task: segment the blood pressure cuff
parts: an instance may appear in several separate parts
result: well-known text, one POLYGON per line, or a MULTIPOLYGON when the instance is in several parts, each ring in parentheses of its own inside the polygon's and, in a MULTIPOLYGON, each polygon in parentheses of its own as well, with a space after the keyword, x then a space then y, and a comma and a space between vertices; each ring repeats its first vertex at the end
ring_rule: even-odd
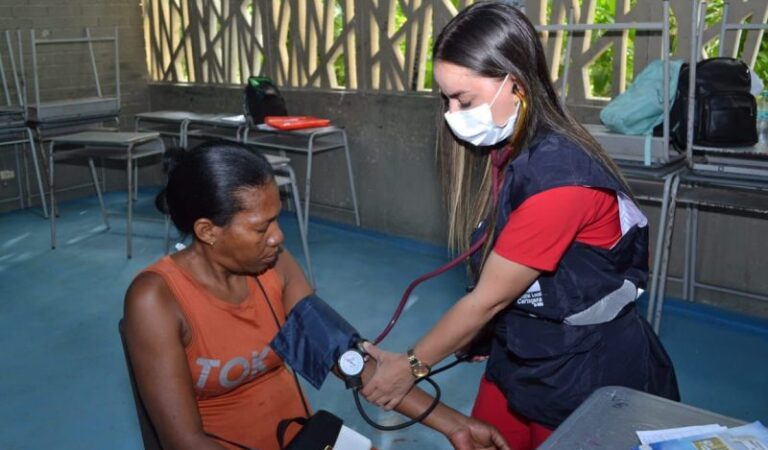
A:
POLYGON ((358 331, 317 295, 309 295, 298 302, 290 312, 286 321, 270 344, 271 348, 292 368, 316 388, 320 388, 331 369, 343 352, 352 347, 360 338, 358 331))

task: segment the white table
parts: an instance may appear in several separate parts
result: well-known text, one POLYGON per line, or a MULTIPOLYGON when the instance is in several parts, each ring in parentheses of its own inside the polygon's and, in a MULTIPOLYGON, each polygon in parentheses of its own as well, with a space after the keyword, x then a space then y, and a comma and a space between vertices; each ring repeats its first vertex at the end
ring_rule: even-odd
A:
POLYGON ((190 136, 228 139, 236 141, 241 141, 241 131, 246 125, 245 118, 241 115, 235 115, 228 113, 220 113, 206 114, 183 111, 170 110, 168 111, 155 111, 136 114, 134 123, 136 131, 157 131, 164 135, 178 138, 180 147, 188 149, 190 136), (220 132, 211 133, 211 128, 225 130, 224 134, 220 132))
POLYGON ((231 140, 238 142, 242 142, 242 133, 247 125, 246 118, 242 115, 235 115, 226 113, 204 114, 195 114, 190 115, 182 125, 181 144, 183 148, 187 148, 190 134, 204 137, 231 140))
POLYGON ((134 118, 134 131, 139 132, 155 131, 164 136, 168 136, 179 140, 179 144, 181 147, 182 135, 184 128, 184 122, 195 114, 187 111, 152 111, 150 112, 144 112, 136 114, 134 118))

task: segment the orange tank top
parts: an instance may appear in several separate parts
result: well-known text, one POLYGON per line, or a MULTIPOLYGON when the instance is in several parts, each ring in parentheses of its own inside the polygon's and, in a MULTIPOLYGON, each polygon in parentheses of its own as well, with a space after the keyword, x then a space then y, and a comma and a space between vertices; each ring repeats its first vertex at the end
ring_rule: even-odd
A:
MULTIPOLYGON (((267 303, 268 300, 282 325, 286 316, 282 302, 282 282, 273 268, 257 277, 268 296, 266 300, 254 277, 248 279, 249 295, 244 301, 236 305, 215 297, 210 293, 170 257, 166 256, 145 270, 161 276, 172 292, 184 315, 191 331, 191 339, 185 350, 200 414, 205 431, 258 450, 278 450, 276 431, 279 420, 305 415, 293 376, 268 345, 277 332, 278 327, 267 303)), ((237 448, 220 442, 228 448, 237 448)))

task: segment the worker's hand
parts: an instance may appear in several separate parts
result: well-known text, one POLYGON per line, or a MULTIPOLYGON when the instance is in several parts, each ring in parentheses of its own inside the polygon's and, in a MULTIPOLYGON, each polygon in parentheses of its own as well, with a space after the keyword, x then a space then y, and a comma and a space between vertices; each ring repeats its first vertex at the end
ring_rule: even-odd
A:
POLYGON ((415 379, 411 371, 407 356, 403 354, 389 352, 382 350, 367 341, 363 346, 368 354, 377 361, 377 367, 373 377, 366 382, 361 392, 368 401, 387 410, 391 410, 396 407, 415 384, 415 379))
POLYGON ((510 448, 502 436, 494 426, 470 417, 465 417, 461 422, 454 430, 449 432, 447 436, 454 448, 458 450, 484 450, 489 449, 510 450, 510 448))

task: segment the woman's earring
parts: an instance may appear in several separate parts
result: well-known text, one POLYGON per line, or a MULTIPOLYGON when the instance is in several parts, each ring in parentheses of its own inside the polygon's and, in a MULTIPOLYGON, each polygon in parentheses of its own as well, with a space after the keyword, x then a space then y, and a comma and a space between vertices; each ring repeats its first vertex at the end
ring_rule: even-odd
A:
POLYGON ((209 242, 208 243, 212 248, 215 244, 215 240, 213 240, 209 242))

